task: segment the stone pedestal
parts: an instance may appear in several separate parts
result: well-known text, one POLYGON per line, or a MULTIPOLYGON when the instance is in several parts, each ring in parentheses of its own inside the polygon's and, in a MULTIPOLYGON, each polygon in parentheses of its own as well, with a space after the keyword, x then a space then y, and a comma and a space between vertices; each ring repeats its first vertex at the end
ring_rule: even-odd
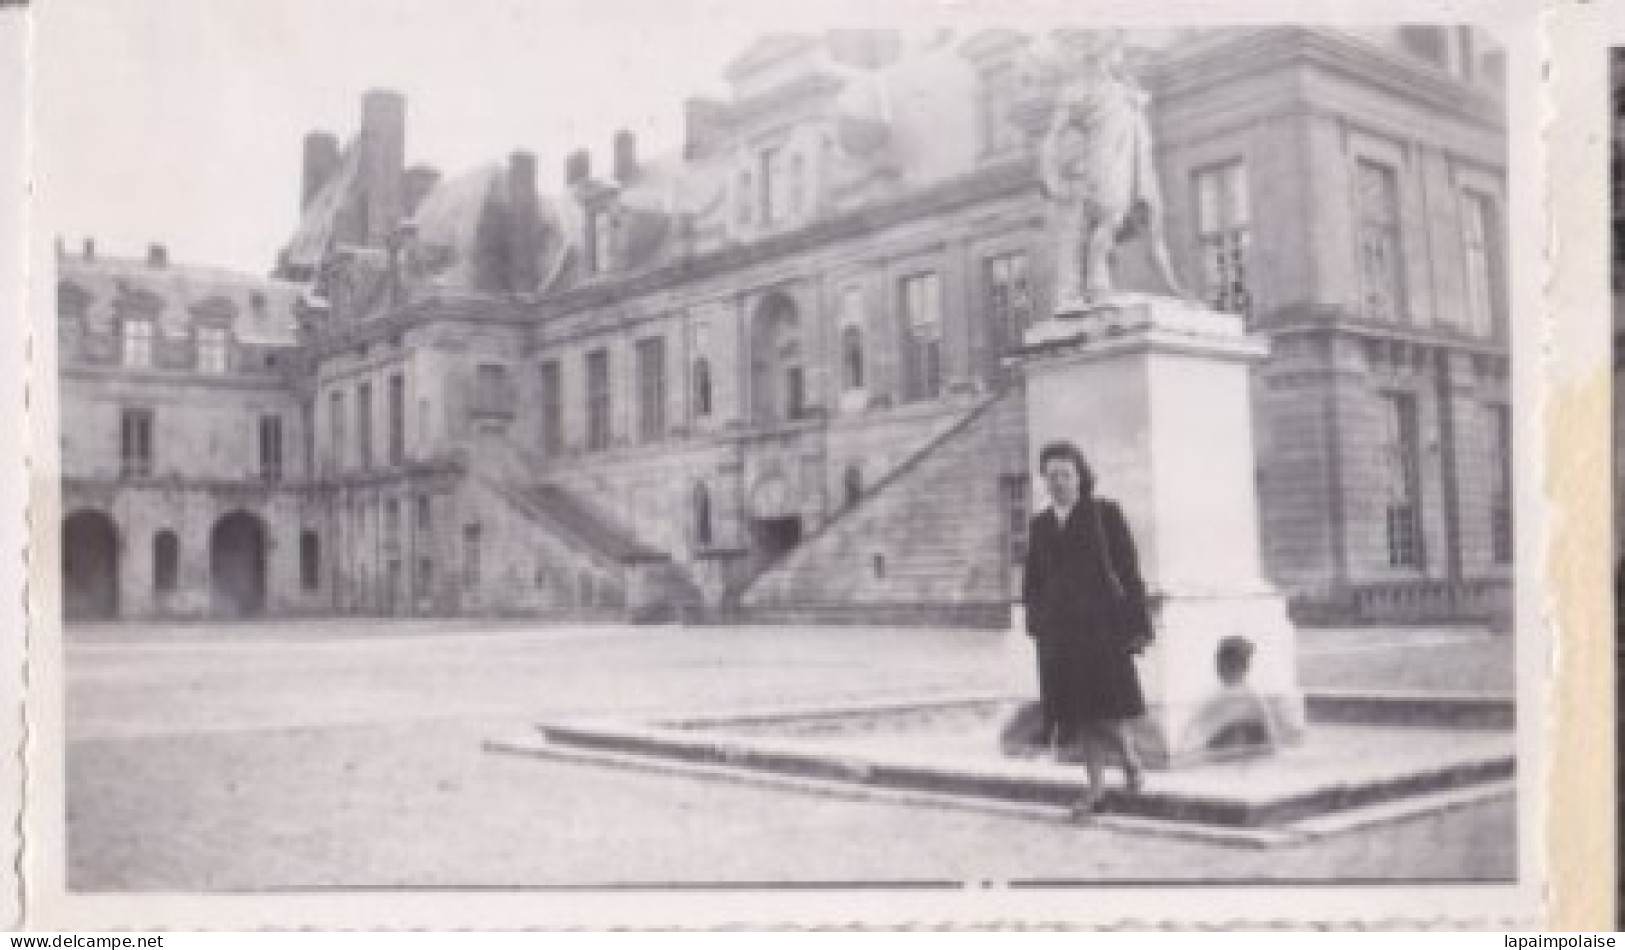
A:
POLYGON ((1029 330, 1019 357, 1026 380, 1027 421, 1036 505, 1044 503, 1037 454, 1051 440, 1070 440, 1081 448, 1095 472, 1099 494, 1119 501, 1130 523, 1148 589, 1160 598, 1156 642, 1138 662, 1149 710, 1135 733, 1148 764, 1168 766, 1266 750, 1301 737, 1305 721, 1296 674, 1295 635, 1281 595, 1263 578, 1248 370, 1268 353, 1265 345, 1247 335, 1239 319, 1172 298, 1119 293, 1084 314, 1050 319, 1029 330), (1229 641, 1230 668, 1221 676, 1220 649, 1229 641))

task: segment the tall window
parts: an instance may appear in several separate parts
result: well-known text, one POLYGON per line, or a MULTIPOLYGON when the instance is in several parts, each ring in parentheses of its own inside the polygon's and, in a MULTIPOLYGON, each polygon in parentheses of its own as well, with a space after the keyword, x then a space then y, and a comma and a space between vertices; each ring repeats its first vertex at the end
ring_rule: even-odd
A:
POLYGON ((199 370, 204 373, 219 374, 226 372, 228 365, 228 332, 224 327, 214 326, 206 326, 197 328, 197 361, 199 370))
POLYGON ((153 411, 149 409, 125 408, 121 414, 121 474, 125 477, 140 477, 151 476, 153 469, 153 411))
POLYGON ((1011 252, 987 258, 984 264, 984 280, 989 338, 986 355, 989 377, 997 379, 1005 375, 1001 359, 1019 340, 1032 319, 1033 307, 1029 259, 1025 252, 1011 252))
POLYGON ((1488 196, 1468 189, 1463 194, 1463 234, 1467 289, 1467 330, 1481 336, 1489 336, 1493 330, 1497 275, 1493 237, 1497 233, 1493 208, 1488 196))
POLYGON ((709 546, 713 540, 711 506, 710 497, 706 487, 703 482, 695 485, 693 496, 695 541, 698 546, 709 546))
POLYGON ((263 415, 259 421, 259 447, 260 473, 263 480, 270 481, 280 480, 283 474, 283 433, 282 418, 277 415, 263 415))
POLYGON ((464 526, 463 535, 464 548, 463 571, 463 583, 466 588, 472 589, 478 587, 481 579, 482 535, 482 527, 478 524, 470 524, 464 526))
POLYGON ((805 160, 801 154, 794 154, 789 161, 787 188, 788 192, 787 209, 789 216, 793 219, 799 219, 804 215, 807 189, 805 160))
POLYGON ((329 418, 330 438, 330 456, 333 469, 340 472, 345 467, 347 449, 345 439, 346 399, 343 391, 334 390, 330 396, 329 418))
POLYGON ((1386 531, 1389 565, 1393 567, 1420 568, 1423 563, 1420 500, 1420 452, 1416 396, 1408 393, 1390 393, 1385 396, 1384 466, 1386 475, 1386 531))
POLYGON ((562 382, 560 364, 554 359, 540 364, 539 394, 541 423, 541 445, 546 456, 555 456, 562 453, 564 443, 563 430, 562 382))
POLYGON ((415 533, 419 539, 419 546, 426 546, 430 539, 432 528, 432 496, 428 494, 421 494, 416 497, 415 533))
POLYGON ((357 427, 356 436, 359 448, 360 467, 364 470, 372 469, 373 462, 372 427, 372 386, 370 382, 363 382, 358 386, 356 407, 357 419, 357 427))
POLYGON ((384 545, 391 550, 397 550, 400 544, 401 514, 399 500, 395 498, 387 498, 384 505, 384 545))
POLYGON ((133 368, 150 368, 152 364, 152 345, 154 329, 153 321, 146 319, 127 319, 122 324, 122 356, 124 365, 133 368))
POLYGON ((1402 269, 1402 250, 1399 223, 1399 197, 1397 176, 1392 168, 1372 161, 1360 160, 1357 165, 1357 197, 1362 311, 1365 316, 1375 319, 1393 321, 1401 318, 1404 308, 1404 289, 1402 269))
POLYGON ((178 537, 173 531, 165 530, 159 532, 154 539, 153 557, 154 569, 154 590, 159 593, 172 593, 178 588, 178 537))
POLYGON ((589 450, 598 451, 609 448, 611 436, 611 396, 609 374, 609 355, 606 349, 597 349, 586 355, 587 446, 589 450))
POLYGON ((1504 405, 1487 406, 1486 423, 1488 442, 1490 489, 1489 493, 1491 552, 1492 560, 1497 563, 1509 563, 1513 556, 1512 470, 1511 420, 1508 407, 1504 405))
POLYGON ((299 548, 300 576, 301 588, 308 593, 319 589, 320 567, 319 542, 317 533, 312 530, 303 530, 300 535, 299 548))
POLYGON ((713 385, 710 364, 707 357, 701 356, 694 360, 693 369, 693 377, 695 412, 697 417, 708 417, 712 413, 713 401, 713 385))
POLYGON ((841 345, 844 388, 849 391, 864 389, 865 383, 865 370, 862 331, 859 326, 849 324, 841 330, 841 345))
POLYGON ((924 273, 903 278, 900 286, 904 366, 904 394, 907 402, 937 397, 942 390, 942 321, 939 277, 934 273, 924 273))
POLYGON ((752 210, 756 196, 754 190, 754 180, 750 171, 746 170, 739 173, 737 181, 735 199, 735 216, 737 225, 744 227, 751 225, 753 217, 752 210))
POLYGON ((783 215, 783 197, 779 192, 783 185, 779 168, 780 156, 780 148, 768 148, 761 151, 759 172, 761 201, 761 223, 765 226, 771 226, 777 223, 783 215))
POLYGON ((785 404, 787 408, 787 418, 793 420, 805 418, 808 412, 805 369, 799 365, 790 365, 785 368, 785 404))
POLYGON ((857 504, 861 499, 863 491, 863 484, 861 471, 854 463, 846 468, 843 475, 843 491, 845 504, 848 508, 857 504))
POLYGON ((636 341, 635 352, 638 393, 638 428, 640 440, 648 442, 661 439, 665 434, 665 406, 666 400, 665 373, 665 342, 663 337, 652 337, 636 341))
POLYGON ((1248 258, 1250 239, 1250 205, 1246 166, 1240 160, 1197 171, 1194 177, 1197 212, 1197 234, 1201 260, 1204 298, 1215 310, 1245 315, 1250 312, 1252 301, 1249 285, 1248 258))
POLYGON ((508 370, 505 365, 493 363, 483 363, 476 366, 473 414, 484 417, 511 418, 514 412, 515 395, 510 384, 508 370))
POLYGON ((1005 154, 1015 149, 1020 144, 1020 135, 1010 116, 1017 89, 1015 71, 1010 63, 1000 63, 983 71, 979 91, 979 114, 983 154, 989 157, 1005 154))
POLYGON ((388 458, 390 466, 400 466, 405 462, 406 405, 405 384, 404 375, 397 373, 390 376, 388 380, 388 458))

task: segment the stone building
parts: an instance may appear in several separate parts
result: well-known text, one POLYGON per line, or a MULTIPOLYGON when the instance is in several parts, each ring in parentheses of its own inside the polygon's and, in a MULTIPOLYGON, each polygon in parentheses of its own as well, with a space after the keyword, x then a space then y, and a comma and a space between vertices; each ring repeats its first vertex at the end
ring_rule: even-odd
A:
MULTIPOLYGON (((764 37, 728 66, 729 96, 685 102, 686 136, 672 154, 643 156, 632 133, 617 134, 606 171, 579 150, 548 189, 528 153, 451 178, 405 161, 405 102, 389 92, 367 95, 356 135, 306 137, 301 222, 267 281, 62 256, 63 368, 65 451, 69 608, 82 615, 196 615, 216 610, 410 615, 485 614, 1007 623, 1032 496, 1020 384, 1006 357, 1030 323, 1046 314, 1054 282, 1033 150, 1074 38, 995 31, 910 37, 862 31, 764 37)), ((1150 94, 1170 246, 1185 284, 1269 339, 1273 355, 1255 374, 1255 433, 1266 560, 1303 620, 1466 619, 1504 610, 1512 556, 1501 54, 1470 29, 1409 27, 1354 32, 1275 27, 1137 37, 1133 65, 1150 94)), ((1117 261, 1130 286, 1146 270, 1131 244, 1117 261)))

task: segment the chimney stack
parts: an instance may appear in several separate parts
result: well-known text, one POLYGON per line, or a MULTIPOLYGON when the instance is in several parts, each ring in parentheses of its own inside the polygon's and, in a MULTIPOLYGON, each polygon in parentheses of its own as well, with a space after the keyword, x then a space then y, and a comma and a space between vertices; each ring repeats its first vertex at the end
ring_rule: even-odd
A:
POLYGON ((168 256, 166 247, 162 244, 154 243, 148 246, 146 262, 148 267, 160 269, 168 267, 168 256))
POLYGON ((590 155, 585 149, 578 149, 570 153, 566 161, 565 182, 568 187, 573 188, 586 184, 590 179, 590 155))
POLYGON ((307 208, 338 169, 341 160, 338 139, 333 133, 322 131, 312 131, 304 137, 301 195, 301 212, 307 208))
POLYGON ((507 182, 509 201, 509 238, 508 271, 505 282, 508 290, 515 293, 530 293, 536 291, 540 275, 540 212, 535 157, 531 152, 514 152, 510 159, 507 182))
POLYGON ((405 212, 408 217, 413 216, 424 199, 437 185, 441 176, 439 170, 426 165, 416 165, 405 172, 405 212))
POLYGON ((708 156, 722 138, 725 130, 727 107, 716 100, 703 97, 690 97, 684 103, 685 134, 684 155, 687 160, 696 160, 708 156))
POLYGON ((393 233, 404 217, 405 207, 404 175, 405 99, 400 93, 386 90, 372 90, 363 96, 361 127, 358 144, 360 149, 359 164, 360 184, 363 201, 362 238, 367 247, 386 248, 393 233))
POLYGON ((82 256, 85 261, 95 261, 95 243, 93 238, 85 238, 83 242, 83 251, 82 256))
POLYGON ((637 177, 636 139, 633 133, 625 129, 615 132, 613 143, 613 172, 615 180, 622 185, 628 184, 637 177))

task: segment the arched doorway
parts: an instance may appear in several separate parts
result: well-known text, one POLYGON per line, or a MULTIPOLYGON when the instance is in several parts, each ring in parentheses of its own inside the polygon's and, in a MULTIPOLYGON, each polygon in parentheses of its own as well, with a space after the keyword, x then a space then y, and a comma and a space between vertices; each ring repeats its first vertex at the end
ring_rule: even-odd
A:
POLYGON ((63 599, 64 618, 68 620, 102 620, 116 618, 118 614, 119 560, 117 530, 111 518, 100 511, 81 511, 70 515, 64 522, 62 541, 63 599))
POLYGON ((263 522, 256 516, 240 510, 221 517, 211 532, 209 551, 212 586, 212 602, 214 615, 233 617, 252 616, 263 612, 266 596, 266 532, 263 522))
POLYGON ((766 296, 756 309, 751 332, 751 417, 757 424, 769 424, 798 418, 804 413, 806 401, 806 382, 803 347, 798 311, 793 301, 783 293, 776 292, 766 296))

